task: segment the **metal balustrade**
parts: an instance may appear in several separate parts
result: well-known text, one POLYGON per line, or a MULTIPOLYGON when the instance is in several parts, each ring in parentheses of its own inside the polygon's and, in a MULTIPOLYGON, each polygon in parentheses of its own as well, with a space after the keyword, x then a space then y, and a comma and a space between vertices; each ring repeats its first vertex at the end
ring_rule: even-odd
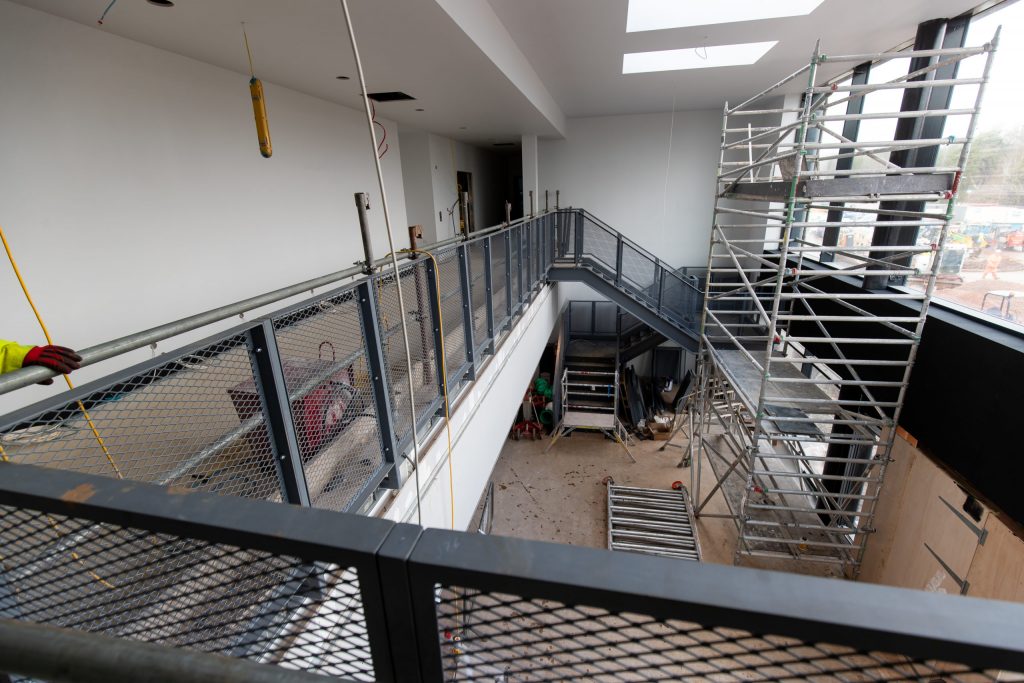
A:
POLYGON ((344 681, 541 680, 649 681, 655 680, 994 681, 1024 669, 1024 605, 741 568, 419 527, 349 514, 138 483, 9 463, 0 465, 0 635, 0 670, 23 682, 59 672, 63 681, 131 679, 131 667, 156 667, 164 680, 311 680, 310 676, 344 681))
MULTIPOLYGON (((425 248, 432 255, 403 254, 398 276, 381 261, 369 276, 356 269, 318 279, 319 286, 341 285, 269 315, 0 417, 0 456, 13 461, 219 493, 343 511, 360 510, 379 487, 398 488, 402 454, 411 451, 414 422, 422 431, 444 415, 445 380, 450 401, 472 378, 547 281, 556 254, 603 268, 647 309, 660 309, 665 321, 696 319, 700 310, 699 293, 641 249, 581 209, 560 209, 425 248), (407 367, 401 321, 407 324, 412 367, 407 367), (409 311, 400 311, 396 291, 400 285, 409 311), (631 254, 618 272, 616 250, 631 254)), ((294 294, 302 284, 82 351, 88 365, 294 294)), ((0 394, 52 374, 40 368, 29 368, 0 377, 0 394)))

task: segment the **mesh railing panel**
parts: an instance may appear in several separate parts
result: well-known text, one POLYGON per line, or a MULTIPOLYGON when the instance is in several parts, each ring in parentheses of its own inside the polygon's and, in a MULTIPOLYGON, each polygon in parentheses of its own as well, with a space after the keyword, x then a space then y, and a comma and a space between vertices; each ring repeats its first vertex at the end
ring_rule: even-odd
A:
POLYGON ((178 536, 1 506, 0 536, 3 546, 3 581, 0 585, 0 616, 259 661, 327 675, 373 680, 374 676, 357 573, 349 568, 178 536))
POLYGON ((520 283, 520 278, 522 274, 521 245, 521 228, 518 226, 510 230, 510 257, 508 262, 508 266, 511 274, 511 280, 512 288, 510 294, 513 302, 512 306, 514 314, 519 303, 522 299, 522 289, 520 283))
POLYGON ((472 315, 474 331, 474 343, 478 349, 484 346, 488 338, 487 329, 487 316, 486 307, 488 298, 486 284, 484 240, 478 240, 468 245, 467 250, 469 261, 469 269, 472 297, 472 315))
POLYGON ((458 251, 453 248, 435 255, 439 270, 437 279, 441 294, 447 379, 449 383, 449 396, 453 397, 454 387, 458 382, 467 363, 467 357, 461 277, 459 267, 458 251))
POLYGON ((84 396, 80 401, 55 402, 52 407, 0 433, 4 453, 15 462, 73 470, 105 476, 118 476, 139 481, 183 486, 225 494, 280 500, 280 486, 244 332, 184 354, 84 396))
POLYGON ((651 305, 656 305, 658 296, 658 276, 660 269, 655 262, 644 253, 633 247, 629 243, 624 243, 622 249, 622 281, 633 290, 636 296, 651 305))
POLYGON ((604 609, 460 588, 439 586, 437 610, 442 661, 446 674, 460 680, 486 680, 536 681, 557 680, 616 681, 693 680, 722 682, 741 681, 959 681, 968 682, 997 680, 998 672, 977 670, 950 662, 914 659, 901 654, 875 651, 866 652, 835 644, 809 642, 773 634, 756 634, 734 628, 714 627, 678 619, 662 620, 640 613, 613 613, 604 609))
POLYGON ((381 437, 366 354, 366 347, 357 293, 351 290, 318 301, 273 320, 310 500, 313 506, 336 510, 346 510, 374 472, 385 466, 381 437))
POLYGON ((508 291, 506 279, 508 264, 506 249, 506 244, 504 236, 489 237, 491 248, 492 274, 492 304, 494 315, 494 325, 496 333, 508 320, 507 304, 508 300, 508 291))
POLYGON ((595 261, 599 269, 614 275, 616 268, 617 239, 615 235, 601 226, 588 219, 585 223, 583 241, 583 255, 595 261))
MULTIPOLYGON (((436 355, 430 308, 430 297, 436 296, 429 284, 427 272, 427 260, 419 259, 400 268, 400 281, 406 309, 404 313, 408 331, 416 418, 422 417, 438 398, 436 375, 436 355)), ((413 415, 409 400, 408 368, 401 325, 402 317, 394 274, 386 272, 375 278, 372 285, 377 294, 377 313, 386 373, 391 401, 395 440, 400 443, 411 435, 413 415)))
POLYGON ((701 294, 696 287, 670 272, 666 271, 664 277, 662 300, 662 312, 683 326, 694 328, 698 325, 701 313, 701 294))

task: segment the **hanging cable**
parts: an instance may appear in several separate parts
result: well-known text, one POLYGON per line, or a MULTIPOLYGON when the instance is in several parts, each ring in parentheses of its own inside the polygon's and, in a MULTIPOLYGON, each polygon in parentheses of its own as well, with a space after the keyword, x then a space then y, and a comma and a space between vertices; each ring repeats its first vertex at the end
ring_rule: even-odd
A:
MULTIPOLYGON (((455 502, 453 476, 452 445, 450 418, 450 406, 448 390, 445 339, 442 309, 442 300, 440 288, 439 277, 435 277, 435 292, 438 314, 438 324, 440 340, 440 348, 438 352, 441 358, 442 381, 447 439, 448 467, 451 519, 451 528, 455 530, 455 502)), ((402 253, 417 253, 426 255, 432 261, 435 272, 439 276, 440 270, 437 260, 431 252, 418 249, 402 249, 402 253)))
POLYGON ((389 151, 389 146, 386 142, 387 134, 387 129, 377 118, 375 106, 371 100, 372 121, 375 125, 380 127, 382 135, 377 147, 378 158, 383 158, 385 154, 389 151))
POLYGON ((676 110, 677 97, 674 94, 673 99, 670 122, 670 128, 668 142, 668 151, 664 184, 663 197, 662 234, 667 235, 667 200, 672 156, 674 125, 674 118, 676 110))
POLYGON ((356 67, 373 154, 376 174, 380 193, 390 254, 401 315, 400 319, 407 366, 407 378, 412 419, 411 423, 413 456, 412 463, 415 478, 417 509, 417 521, 422 527, 422 516, 420 496, 418 432, 415 418, 416 410, 414 393, 413 374, 408 329, 405 313, 404 297, 401 285, 400 274, 384 180, 380 159, 377 153, 378 145, 364 74, 348 6, 347 0, 339 0, 342 9, 356 67))
POLYGON ((108 13, 118 0, 111 0, 111 1, 100 16, 97 21, 97 25, 103 25, 104 20, 108 13))
MULTIPOLYGON (((29 291, 19 269, 3 230, 0 225, 0 236, 5 252, 28 303, 31 308, 48 344, 53 345, 53 340, 29 291)), ((80 400, 76 402, 91 430, 94 437, 112 468, 119 479, 123 479, 123 476, 84 405, 80 400)), ((69 389, 74 389, 74 385, 68 376, 64 373, 63 377, 69 389)))

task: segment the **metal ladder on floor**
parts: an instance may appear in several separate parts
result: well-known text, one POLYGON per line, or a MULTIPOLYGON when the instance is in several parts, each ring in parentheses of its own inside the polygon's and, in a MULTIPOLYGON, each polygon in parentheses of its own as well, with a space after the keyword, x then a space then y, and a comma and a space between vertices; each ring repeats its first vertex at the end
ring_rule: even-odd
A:
POLYGON ((609 480, 607 501, 608 521, 608 549, 696 561, 701 561, 701 552, 688 492, 683 486, 678 490, 668 490, 614 485, 613 481, 609 480))

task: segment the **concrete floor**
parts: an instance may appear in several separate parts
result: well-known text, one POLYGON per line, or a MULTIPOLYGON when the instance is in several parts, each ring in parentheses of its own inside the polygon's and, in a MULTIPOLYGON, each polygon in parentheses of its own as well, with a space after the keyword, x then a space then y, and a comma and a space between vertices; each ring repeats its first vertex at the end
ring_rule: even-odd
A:
MULTIPOLYGON (((537 441, 507 441, 492 475, 495 492, 492 534, 599 548, 607 548, 606 476, 612 476, 617 484, 667 489, 678 480, 690 489, 690 469, 676 467, 683 452, 675 447, 660 451, 663 441, 638 441, 630 448, 638 463, 633 463, 619 445, 599 434, 583 432, 561 440, 546 454, 549 438, 537 441)), ((732 520, 699 518, 696 523, 704 563, 733 564, 738 532, 732 520)), ((838 576, 838 571, 827 565, 797 566, 787 560, 745 559, 743 565, 826 576, 838 576)), ((704 512, 711 514, 727 512, 724 501, 719 494, 705 507, 704 512)), ((709 467, 704 466, 701 488, 705 495, 715 483, 709 467)), ((686 438, 681 436, 674 442, 686 447, 686 438)))

